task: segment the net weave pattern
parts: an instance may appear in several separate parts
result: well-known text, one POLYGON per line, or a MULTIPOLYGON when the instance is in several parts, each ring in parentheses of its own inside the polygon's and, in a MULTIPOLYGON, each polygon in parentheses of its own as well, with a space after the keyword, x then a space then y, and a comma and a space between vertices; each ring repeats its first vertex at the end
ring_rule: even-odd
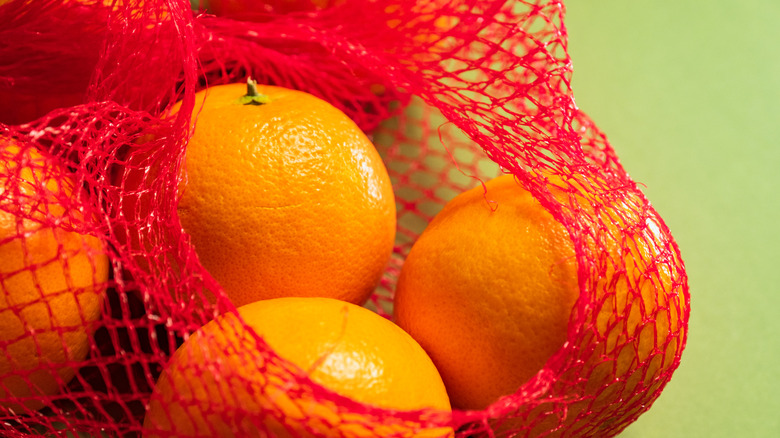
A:
MULTIPOLYGON (((161 369, 184 338, 233 305, 200 264, 175 214, 179 171, 191 129, 189 115, 195 108, 195 93, 204 87, 247 80, 302 90, 327 100, 350 116, 374 140, 393 181, 398 207, 397 239, 393 257, 369 305, 388 316, 398 272, 416 237, 446 202, 459 193, 503 172, 512 174, 566 227, 575 245, 581 294, 571 315, 567 342, 529 382, 483 411, 397 412, 361 405, 322 388, 294 369, 258 337, 247 358, 261 371, 279 377, 267 383, 331 406, 343 424, 357 424, 369 431, 381 426, 453 427, 457 436, 615 436, 650 407, 677 368, 686 339, 689 296, 684 264, 669 229, 622 166, 606 135, 575 105, 562 0, 340 0, 327 7, 292 8, 289 0, 244 1, 254 8, 217 17, 182 0, 9 0, 0 4, 0 135, 27 150, 36 147, 73 176, 77 190, 66 196, 61 188, 62 172, 41 166, 31 196, 18 196, 26 182, 18 166, 0 166, 0 213, 15 216, 18 232, 0 242, 0 249, 23 241, 33 222, 40 229, 61 229, 99 237, 110 258, 109 281, 95 286, 106 295, 97 321, 80 320, 91 332, 88 357, 68 364, 79 372, 55 396, 31 396, 41 409, 16 405, 0 380, 0 434, 4 436, 67 436, 66 431, 99 436, 141 436, 145 409, 161 369), (160 169, 139 187, 123 185, 114 175, 130 167, 160 169), (128 215, 122 204, 143 197, 151 200, 152 214, 128 215), (125 246, 123 237, 140 228, 147 230, 142 252, 125 246), (207 291, 218 291, 214 305, 187 306, 207 291), (640 262, 643 247, 653 247, 658 257, 640 262), (176 101, 183 101, 179 117, 164 117, 176 101), (631 355, 629 373, 614 359, 631 355), (656 299, 649 303, 642 289, 656 289, 656 299), (61 218, 47 213, 61 207, 61 218)), ((283 412, 229 412, 215 400, 211 413, 227 420, 262 427, 267 416, 283 420, 283 412)), ((25 307, 2 300, 0 324, 19 318, 25 307)), ((41 330, 0 338, 5 354, 25 336, 42 337, 41 330)), ((21 153, 4 147, 2 163, 18 161, 21 153)), ((30 379, 32 371, 0 372, 18 379, 30 379)), ((0 267, 0 282, 20 273, 0 267)), ((68 259, 67 251, 59 250, 51 259, 68 259)), ((62 338, 68 328, 48 328, 62 338)))

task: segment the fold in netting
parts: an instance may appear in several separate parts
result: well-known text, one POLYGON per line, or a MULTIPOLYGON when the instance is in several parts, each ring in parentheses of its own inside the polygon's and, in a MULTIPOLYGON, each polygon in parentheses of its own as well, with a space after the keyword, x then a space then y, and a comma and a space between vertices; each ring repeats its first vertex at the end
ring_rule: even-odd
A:
MULTIPOLYGON (((204 87, 252 79, 315 94, 347 113, 375 142, 393 179, 399 208, 398 240, 393 258, 371 302, 383 314, 388 313, 399 268, 423 226, 454 195, 502 172, 512 173, 568 230, 575 244, 581 295, 571 315, 567 342, 534 378, 484 411, 443 413, 430 411, 395 412, 362 405, 325 390, 296 372, 257 336, 253 360, 285 388, 335 406, 341 424, 403 424, 418 427, 453 426, 458 436, 489 435, 615 436, 651 406, 677 367, 686 341, 689 298, 685 268, 671 232, 628 175, 606 137, 574 103, 563 1, 389 0, 336 0, 293 9, 294 0, 233 2, 240 7, 224 17, 211 15, 183 0, 9 0, 0 4, 0 130, 25 148, 37 147, 71 170, 82 193, 65 201, 65 221, 49 215, 36 216, 41 228, 67 227, 102 238, 112 261, 105 302, 86 359, 71 364, 79 372, 59 394, 37 397, 42 409, 0 407, 0 430, 4 436, 62 435, 63 429, 108 437, 141 435, 144 414, 154 383, 177 344, 219 313, 233 309, 218 285, 200 265, 175 215, 179 171, 189 135, 195 93, 204 87), (115 176, 129 166, 163 169, 139 188, 127 189, 115 176), (150 231, 141 254, 123 245, 117 235, 139 227, 150 231), (121 203, 142 196, 152 197, 152 213, 132 216, 122 213, 121 203), (187 306, 189 300, 203 298, 206 291, 217 291, 215 305, 187 306), (174 102, 183 101, 178 117, 166 117, 174 102), (648 246, 657 256, 637 262, 648 246), (243 2, 257 6, 241 13, 243 2)), ((38 200, 10 196, 21 183, 18 172, 1 167, 0 209, 5 212, 23 211, 20 202, 51 202, 43 193, 38 200)), ((262 425, 265 417, 245 412, 245 423, 262 425)), ((6 351, 17 339, 1 339, 6 351)), ((7 399, 2 381, 0 401, 7 399)))

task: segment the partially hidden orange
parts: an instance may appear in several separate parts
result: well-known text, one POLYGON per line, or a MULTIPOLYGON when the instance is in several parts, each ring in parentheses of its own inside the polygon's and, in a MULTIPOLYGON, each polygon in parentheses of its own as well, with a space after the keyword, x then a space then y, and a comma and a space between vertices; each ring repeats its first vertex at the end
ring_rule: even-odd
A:
POLYGON ((177 208, 182 227, 190 236, 201 263, 221 285, 236 306, 263 299, 291 296, 323 296, 363 304, 379 282, 393 249, 396 219, 395 200, 391 182, 382 159, 368 138, 349 117, 327 102, 304 92, 277 87, 256 85, 256 101, 246 97, 247 84, 232 84, 213 87, 198 93, 193 120, 196 124, 185 154, 180 199, 177 208))
MULTIPOLYGON (((429 354, 441 373, 455 409, 483 409, 503 396, 515 393, 521 385, 533 377, 566 342, 571 313, 579 294, 576 263, 573 243, 564 227, 509 175, 504 175, 461 194, 448 203, 422 233, 408 255, 398 280, 394 305, 394 320, 418 341, 429 354)), ((646 243, 648 235, 639 233, 628 238, 635 251, 624 254, 626 273, 614 277, 605 294, 594 299, 601 307, 594 322, 601 341, 596 347, 595 362, 587 365, 591 374, 583 376, 590 409, 619 402, 620 392, 608 388, 613 382, 631 394, 631 386, 661 384, 657 377, 670 367, 682 347, 681 316, 687 305, 682 294, 674 293, 673 276, 667 269, 652 267, 662 249, 646 243)), ((604 217, 605 229, 616 240, 636 215, 628 207, 637 199, 629 198, 617 208, 625 217, 604 217)), ((612 254, 621 254, 614 240, 606 246, 612 254)), ((583 197, 582 206, 592 205, 583 197)))
POLYGON ((362 307, 330 298, 280 298, 256 302, 239 308, 237 313, 224 314, 201 328, 177 350, 156 384, 144 423, 147 437, 201 434, 205 436, 240 437, 338 436, 343 437, 421 436, 429 437, 452 436, 452 429, 446 426, 425 427, 412 422, 406 423, 364 415, 357 409, 294 386, 294 379, 287 374, 265 353, 261 353, 252 332, 259 336, 282 358, 292 363, 295 373, 308 375, 312 381, 338 394, 371 406, 397 410, 432 409, 447 416, 451 408, 442 380, 429 357, 411 337, 390 321, 362 307))
POLYGON ((74 377, 78 363, 84 360, 88 354, 93 324, 100 316, 103 290, 108 277, 108 259, 98 238, 68 230, 64 207, 59 200, 75 193, 75 184, 65 169, 31 148, 23 148, 9 139, 0 138, 0 224, 0 377, 0 405, 22 413, 25 408, 35 410, 44 406, 44 398, 55 394, 74 377), (63 221, 58 225, 45 225, 57 220, 63 221))

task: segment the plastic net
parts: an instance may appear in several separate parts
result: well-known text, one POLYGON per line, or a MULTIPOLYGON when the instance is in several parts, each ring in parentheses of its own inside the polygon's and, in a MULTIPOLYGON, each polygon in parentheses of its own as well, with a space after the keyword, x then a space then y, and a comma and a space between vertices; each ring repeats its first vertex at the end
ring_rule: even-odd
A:
MULTIPOLYGON (((250 75, 259 82, 305 91, 328 101, 349 115, 373 139, 391 175, 398 207, 397 239, 393 257, 369 304, 381 314, 389 315, 395 283, 403 260, 425 225, 454 195, 500 173, 511 173, 568 229, 576 248, 581 293, 571 316, 567 342, 530 381, 482 411, 393 411, 364 405, 325 390, 279 356, 256 334, 231 353, 242 372, 207 359, 187 370, 191 379, 176 389, 183 395, 204 391, 208 406, 182 403, 183 413, 172 427, 182 436, 262 436, 270 424, 296 425, 289 434, 341 436, 406 436, 428 428, 426 436, 446 435, 448 426, 459 436, 613 436, 650 407, 678 365, 686 338, 689 299, 685 269, 669 230, 627 174, 605 136, 574 103, 562 1, 382 0, 287 0, 211 2, 217 17, 185 1, 163 0, 0 0, 0 220, 3 234, 0 238, 0 430, 4 436, 156 436, 143 422, 156 380, 178 345, 217 315, 235 309, 214 279, 202 267, 176 215, 177 189, 197 91, 203 87, 243 81, 250 75), (233 401, 262 394, 286 394, 287 403, 315 399, 320 409, 238 406, 233 401), (246 369, 268 376, 263 385, 248 382, 246 369), (176 101, 183 102, 177 117, 165 117, 176 101), (206 420, 186 419, 196 408, 206 420), (210 390, 197 384, 206 380, 214 384, 210 390)), ((240 320, 223 326, 223 331, 240 330, 240 320)))

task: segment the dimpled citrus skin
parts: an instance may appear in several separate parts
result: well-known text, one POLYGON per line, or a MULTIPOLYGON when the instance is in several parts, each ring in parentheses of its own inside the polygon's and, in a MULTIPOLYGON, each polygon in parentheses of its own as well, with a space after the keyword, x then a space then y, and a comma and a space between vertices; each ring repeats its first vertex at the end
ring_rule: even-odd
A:
POLYGON ((510 394, 542 367, 547 359, 564 344, 569 314, 578 295, 574 251, 566 231, 529 193, 521 191, 511 176, 503 176, 487 182, 487 199, 495 202, 490 210, 482 185, 463 193, 448 203, 423 232, 408 255, 398 281, 394 305, 394 320, 418 341, 429 354, 440 371, 454 407, 461 409, 483 409, 502 395, 510 394))
POLYGON ((326 296, 361 304, 373 292, 391 255, 395 234, 395 200, 390 180, 381 158, 368 138, 346 115, 328 103, 307 93, 271 86, 258 86, 259 93, 267 95, 271 102, 259 106, 236 103, 246 92, 246 84, 232 84, 213 87, 198 93, 195 114, 197 124, 186 151, 181 199, 177 209, 183 228, 189 234, 202 265, 221 283, 236 307, 261 299, 289 296, 326 296))
MULTIPOLYGON (((565 228, 508 174, 482 185, 453 198, 431 222, 409 253, 398 280, 394 306, 394 320, 422 345, 437 366, 446 385, 454 408, 483 409, 503 395, 514 394, 522 384, 535 375, 566 341, 570 313, 579 294, 573 244, 565 228)), ((646 220, 648 226, 625 236, 627 251, 618 245, 624 229, 639 221, 632 204, 640 205, 637 197, 631 194, 614 205, 616 214, 607 209, 587 210, 598 201, 582 193, 583 214, 600 215, 606 247, 612 257, 624 257, 625 269, 619 276, 611 267, 598 279, 600 294, 592 299, 596 308, 593 352, 582 367, 581 384, 571 390, 586 397, 571 406, 562 434, 578 420, 577 413, 587 409, 599 410, 600 421, 616 420, 623 395, 652 400, 653 390, 667 381, 659 376, 668 371, 683 346, 682 318, 688 304, 667 264, 653 265, 662 252, 653 222, 659 218, 650 214, 646 220)), ((523 417, 500 426, 507 429, 522 426, 523 417)), ((557 426, 557 417, 540 425, 542 431, 557 426)), ((567 195, 554 189, 552 194, 565 202, 567 195)))
MULTIPOLYGON (((245 418, 249 415, 280 413, 286 417, 289 431, 267 416, 264 424, 274 436, 285 437, 295 433, 310 437, 312 432, 330 436, 370 437, 402 432, 409 436, 449 436, 453 432, 448 428, 429 429, 414 435, 402 426, 387 426, 370 420, 366 425, 337 425, 339 418, 333 407, 308 395, 296 396, 293 388, 287 388, 273 376, 273 367, 268 364, 257 370, 265 361, 258 356, 255 341, 232 313, 223 315, 203 327, 177 350, 156 384, 144 425, 151 430, 144 436, 167 436, 161 431, 175 431, 181 434, 199 433, 217 436, 265 436, 245 418)), ((406 333, 390 321, 364 308, 342 301, 326 298, 280 298, 252 303, 238 309, 239 316, 280 356, 306 372, 314 382, 358 402, 380 407, 404 410, 431 408, 445 412, 451 410, 447 394, 436 368, 421 347, 406 333)), ((355 420, 359 414, 344 414, 355 420)))
POLYGON ((0 164, 3 176, 0 193, 7 191, 5 175, 19 174, 22 180, 16 193, 4 193, 0 213, 0 344, 3 352, 0 356, 0 405, 21 412, 24 407, 35 410, 45 406, 41 400, 19 400, 28 397, 55 395, 75 374, 74 363, 85 359, 89 350, 90 324, 99 318, 103 287, 108 277, 108 261, 97 238, 57 228, 44 227, 39 222, 47 213, 53 217, 62 216, 65 211, 52 194, 63 190, 69 195, 74 184, 58 171, 44 174, 40 169, 50 165, 41 155, 30 149, 19 155, 20 147, 0 137, 0 148, 15 157, 0 164), (22 218, 13 213, 13 205, 21 202, 21 212, 33 215, 33 219, 22 218), (48 191, 48 199, 35 198, 48 191), (20 169, 18 163, 30 163, 20 169))

